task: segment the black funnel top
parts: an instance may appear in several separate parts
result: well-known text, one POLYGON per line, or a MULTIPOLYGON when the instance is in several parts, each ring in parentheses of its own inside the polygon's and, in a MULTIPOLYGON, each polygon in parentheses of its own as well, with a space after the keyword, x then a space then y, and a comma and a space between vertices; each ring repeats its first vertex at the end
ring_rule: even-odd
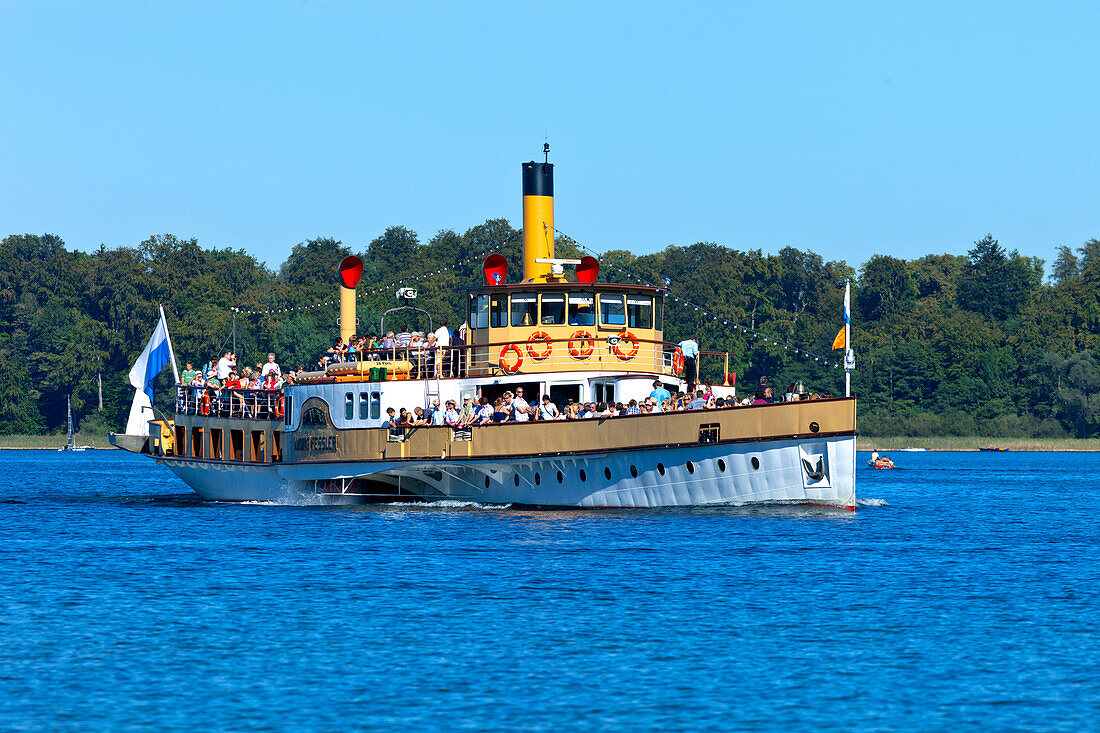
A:
POLYGON ((522 164, 523 174, 523 196, 553 196, 553 164, 532 161, 522 164))

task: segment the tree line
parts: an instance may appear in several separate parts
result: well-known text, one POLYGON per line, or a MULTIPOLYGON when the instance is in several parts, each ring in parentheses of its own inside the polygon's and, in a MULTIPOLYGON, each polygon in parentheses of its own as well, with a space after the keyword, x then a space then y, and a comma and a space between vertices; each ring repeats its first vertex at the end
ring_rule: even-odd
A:
MULTIPOLYGON (((834 366, 841 353, 828 350, 840 324, 845 280, 853 282, 853 343, 858 359, 852 388, 860 397, 860 430, 873 435, 980 435, 1033 437, 1094 436, 1100 433, 1100 370, 1093 355, 1100 339, 1100 240, 1057 249, 1050 276, 1044 282, 1044 262, 1007 250, 989 234, 973 244, 967 255, 931 254, 911 261, 877 254, 858 268, 789 246, 772 255, 703 242, 640 256, 619 249, 602 254, 600 280, 664 285, 689 304, 667 301, 665 339, 676 341, 694 333, 704 350, 728 352, 741 390, 752 390, 762 375, 781 388, 801 380, 809 391, 843 393, 843 371, 834 366)), ((200 365, 230 344, 235 307, 237 348, 242 364, 255 364, 274 350, 283 366, 311 365, 337 335, 336 265, 346 254, 357 254, 365 261, 364 287, 382 290, 359 301, 360 332, 375 332, 382 313, 396 304, 391 286, 415 282, 422 292, 417 304, 455 327, 465 318, 465 289, 483 282, 480 260, 490 252, 502 252, 510 263, 509 281, 518 281, 522 267, 522 237, 506 220, 495 218, 462 233, 443 230, 424 243, 406 227, 391 227, 360 251, 328 237, 297 243, 276 272, 243 250, 211 248, 169 234, 150 237, 136 246, 73 251, 57 235, 11 235, 0 241, 0 434, 63 431, 68 394, 78 421, 104 429, 121 429, 132 397, 126 375, 159 318, 158 303, 165 308, 178 360, 200 365)), ((171 406, 171 378, 168 369, 158 380, 156 406, 171 406)), ((574 241, 559 238, 558 256, 578 257, 585 253, 574 241)), ((704 375, 720 381, 724 359, 703 362, 704 375)), ((389 325, 425 325, 399 318, 389 325)))

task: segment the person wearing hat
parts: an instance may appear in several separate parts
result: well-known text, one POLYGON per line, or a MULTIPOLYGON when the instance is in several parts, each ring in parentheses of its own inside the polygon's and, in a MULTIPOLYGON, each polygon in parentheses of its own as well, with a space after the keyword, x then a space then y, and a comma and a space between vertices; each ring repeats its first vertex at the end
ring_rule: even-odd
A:
POLYGON ((446 409, 443 414, 444 418, 444 423, 453 428, 461 427, 463 421, 462 416, 456 407, 456 404, 454 400, 447 400, 446 405, 446 409))
POLYGON ((444 412, 440 406, 440 400, 438 397, 432 399, 432 411, 430 417, 430 424, 434 426, 440 426, 444 424, 444 412))
POLYGON ((463 404, 461 409, 462 423, 464 425, 468 425, 473 422, 475 415, 475 409, 471 395, 466 395, 463 399, 463 404))

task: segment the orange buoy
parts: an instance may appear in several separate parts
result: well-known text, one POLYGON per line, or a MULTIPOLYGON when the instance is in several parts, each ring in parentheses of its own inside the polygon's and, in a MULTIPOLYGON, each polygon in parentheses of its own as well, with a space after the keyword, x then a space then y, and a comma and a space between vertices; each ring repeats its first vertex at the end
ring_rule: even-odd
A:
POLYGON ((681 348, 677 347, 673 355, 672 365, 673 373, 678 376, 682 374, 684 369, 684 356, 681 348))
POLYGON ((509 375, 515 374, 519 369, 523 362, 523 354, 520 348, 515 344, 508 344, 502 348, 499 356, 498 363, 503 372, 509 375), (515 351, 515 359, 514 363, 509 363, 507 356, 510 351, 515 351))
POLYGON ((571 337, 568 346, 571 355, 577 359, 585 359, 592 355, 595 345, 593 335, 582 329, 574 332, 571 337))
POLYGON ((636 336, 629 331, 623 331, 618 334, 620 340, 614 345, 613 350, 616 356, 622 360, 627 361, 634 358, 639 351, 640 343, 636 336), (629 342, 630 347, 627 351, 622 348, 624 342, 629 342))
POLYGON ((549 335, 542 331, 535 331, 528 339, 526 346, 527 353, 536 361, 541 361, 547 358, 551 355, 553 346, 552 341, 549 335), (545 351, 539 350, 535 347, 537 342, 541 342, 545 347, 545 351))

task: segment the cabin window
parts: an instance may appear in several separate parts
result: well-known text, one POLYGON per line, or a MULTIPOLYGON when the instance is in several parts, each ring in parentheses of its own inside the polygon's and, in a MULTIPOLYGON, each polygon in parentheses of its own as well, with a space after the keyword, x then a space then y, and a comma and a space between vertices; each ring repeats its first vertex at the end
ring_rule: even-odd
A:
POLYGON ((489 324, 489 295, 481 295, 471 296, 471 309, 469 321, 473 329, 481 329, 488 328, 489 324))
POLYGON ((507 295, 493 295, 490 299, 490 326, 494 328, 498 328, 507 326, 507 295))
POLYGON ((646 329, 651 329, 653 326, 653 299, 648 296, 627 296, 627 324, 629 328, 646 329))
POLYGON ((565 314, 566 310, 565 301, 565 294, 561 293, 554 294, 543 294, 541 297, 541 312, 540 325, 560 325, 565 323, 565 314))
POLYGON ((212 428, 210 432, 210 449, 209 454, 211 459, 220 460, 223 458, 223 442, 224 438, 223 429, 219 428, 212 428))
POLYGON ((594 391, 594 402, 604 402, 611 404, 615 403, 615 387, 614 382, 598 382, 593 385, 594 391))
POLYGON ((230 433, 231 454, 230 456, 233 461, 243 461, 243 430, 231 430, 230 433))
POLYGON ((375 420, 379 419, 381 410, 380 409, 380 392, 372 392, 370 400, 370 419, 375 420))
POLYGON ((624 299, 622 295, 600 294, 600 303, 601 325, 608 326, 626 326, 626 320, 624 306, 624 299))
POLYGON ((369 411, 369 400, 368 393, 364 392, 359 393, 359 419, 364 420, 368 419, 369 411))
POLYGON ((538 317, 537 308, 537 295, 533 293, 518 293, 511 296, 511 325, 517 327, 525 327, 536 326, 538 317))
POLYGON ((570 403, 579 403, 581 400, 581 384, 558 384, 549 386, 549 394, 552 402, 557 406, 560 411, 564 411, 570 403))
POLYGON ((280 431, 273 431, 272 452, 272 462, 282 462, 282 443, 283 433, 280 431))
POLYGON ((568 296, 568 311, 569 325, 574 326, 591 326, 595 325, 595 318, 594 295, 587 293, 570 293, 568 296))
POLYGON ((256 462, 265 462, 266 448, 265 432, 261 430, 259 431, 251 431, 251 445, 250 460, 256 462))
POLYGON ((354 417, 354 395, 350 392, 345 394, 345 419, 351 421, 354 417))
POLYGON ((193 427, 191 435, 191 448, 192 457, 200 459, 204 458, 204 441, 203 428, 199 427, 193 427))
POLYGON ((292 419, 291 413, 292 413, 292 396, 284 391, 284 402, 285 410, 284 417, 286 426, 290 426, 292 419))
POLYGON ((175 429, 174 455, 186 456, 185 444, 186 436, 186 427, 176 424, 175 429))
POLYGON ((663 298, 657 297, 654 302, 654 317, 655 321, 654 328, 657 330, 663 330, 663 298))

